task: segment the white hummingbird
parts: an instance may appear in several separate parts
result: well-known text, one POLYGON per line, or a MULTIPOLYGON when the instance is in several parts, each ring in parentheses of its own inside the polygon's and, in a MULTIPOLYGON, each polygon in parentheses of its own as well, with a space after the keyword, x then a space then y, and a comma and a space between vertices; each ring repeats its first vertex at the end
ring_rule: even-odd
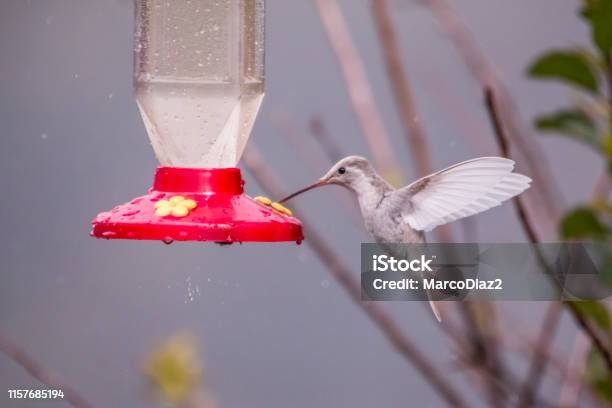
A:
MULTIPOLYGON (((353 192, 356 196, 366 228, 377 243, 382 244, 405 243, 425 243, 424 233, 444 224, 488 210, 517 195, 529 188, 531 181, 529 177, 513 172, 515 163, 509 159, 498 157, 481 157, 459 163, 420 179, 404 187, 395 189, 382 178, 365 158, 357 156, 349 156, 339 161, 317 182, 282 199, 281 203, 307 191, 325 185, 334 184, 342 186, 353 192)), ((440 321, 440 316, 434 301, 429 301, 436 318, 440 321)))

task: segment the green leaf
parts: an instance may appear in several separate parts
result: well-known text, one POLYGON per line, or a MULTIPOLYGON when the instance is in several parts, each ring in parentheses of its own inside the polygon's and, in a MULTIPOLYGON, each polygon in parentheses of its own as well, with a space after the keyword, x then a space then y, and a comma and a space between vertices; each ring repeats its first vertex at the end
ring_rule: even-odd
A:
POLYGON ((595 43, 606 60, 612 50, 612 0, 587 0, 581 12, 582 16, 584 16, 591 25, 591 34, 593 42, 595 43))
POLYGON ((598 325, 602 329, 606 331, 610 329, 611 325, 611 321, 608 309, 601 303, 597 301, 578 301, 573 303, 581 314, 598 325))
POLYGON ((585 380, 602 400, 612 402, 612 375, 609 371, 601 353, 593 346, 586 358, 585 380))
POLYGON ((529 75, 535 78, 554 79, 558 79, 583 88, 593 92, 597 92, 598 86, 597 77, 587 58, 579 52, 567 51, 554 51, 539 57, 528 69, 529 75))
POLYGON ((604 238, 609 231, 607 227, 601 223, 593 210, 587 207, 581 207, 572 211, 562 219, 560 228, 561 236, 565 239, 593 238, 600 240, 604 238))
POLYGON ((602 150, 602 143, 597 133, 597 127, 591 118, 583 111, 579 109, 564 109, 547 115, 543 115, 536 117, 534 124, 537 129, 543 132, 556 132, 570 137, 581 142, 585 143, 594 148, 600 153, 602 150))

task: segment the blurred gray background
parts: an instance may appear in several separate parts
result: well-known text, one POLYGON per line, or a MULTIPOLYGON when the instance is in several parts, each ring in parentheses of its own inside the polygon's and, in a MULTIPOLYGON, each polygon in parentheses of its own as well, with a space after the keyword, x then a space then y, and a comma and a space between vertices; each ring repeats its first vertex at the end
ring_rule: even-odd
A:
MULTIPOLYGON (((100 407, 150 407, 138 366, 155 342, 180 331, 194 332, 201 344, 209 385, 223 407, 359 407, 440 406, 442 401, 405 361, 398 357, 378 331, 352 303, 305 244, 249 244, 220 247, 212 244, 106 241, 89 238, 90 220, 99 212, 146 192, 157 164, 131 93, 133 4, 126 0, 0 0, 0 184, 3 197, 0 218, 0 333, 16 341, 100 407), (189 293, 198 287, 200 294, 191 299, 189 293)), ((288 189, 298 188, 319 176, 302 164, 300 156, 278 123, 277 117, 291 118, 306 146, 318 153, 306 126, 311 116, 320 114, 345 153, 369 155, 348 99, 343 79, 311 1, 267 0, 266 97, 251 139, 284 178, 288 189)), ((482 103, 481 93, 428 11, 408 1, 396 0, 394 17, 422 121, 428 133, 437 168, 478 155, 497 153, 482 103), (491 144, 475 146, 468 142, 473 134, 490 135, 491 144)), ((524 76, 525 66, 543 49, 587 44, 587 29, 575 16, 578 2, 571 0, 455 0, 454 5, 512 91, 525 118, 566 104, 568 88, 527 81, 524 76)), ((341 6, 364 59, 377 101, 408 180, 414 176, 409 154, 394 107, 371 18, 368 0, 343 0, 341 6)), ((330 189, 321 189, 299 198, 317 229, 324 233, 358 273, 359 243, 369 238, 353 223, 330 189)), ((580 202, 591 193, 600 164, 596 156, 580 146, 559 139, 539 136, 568 203, 580 202)), ((396 303, 387 305, 413 339, 455 380, 452 349, 426 310, 418 303, 396 303)), ((525 240, 510 205, 479 215, 475 223, 478 240, 504 242, 525 240)), ((4 355, 0 355, 0 407, 54 406, 52 403, 7 401, 7 388, 44 388, 4 355)), ((544 303, 508 303, 503 306, 525 321, 525 330, 537 327, 544 303)), ((566 320, 556 343, 560 351, 570 350, 575 327, 566 320)), ((247 191, 254 196, 263 191, 247 172, 247 191)))

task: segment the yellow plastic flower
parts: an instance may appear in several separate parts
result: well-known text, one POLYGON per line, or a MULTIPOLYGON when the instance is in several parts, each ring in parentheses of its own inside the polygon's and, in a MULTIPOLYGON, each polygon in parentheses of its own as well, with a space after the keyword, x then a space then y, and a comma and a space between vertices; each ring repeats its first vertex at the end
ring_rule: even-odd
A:
POLYGON ((277 202, 275 202, 271 204, 271 207, 280 212, 285 214, 289 216, 292 216, 292 211, 287 208, 279 203, 277 202))
POLYGON ((254 200, 264 205, 268 206, 272 204, 272 200, 267 197, 263 196, 258 196, 254 198, 254 200))
POLYGON ((293 215, 292 211, 287 208, 279 203, 277 202, 272 202, 272 200, 267 197, 263 196, 258 196, 253 199, 263 205, 270 207, 274 209, 279 212, 289 216, 293 215))
POLYGON ((158 201, 154 204, 155 210, 155 215, 162 217, 166 216, 171 215, 175 217, 183 217, 189 214, 190 211, 197 207, 197 203, 192 199, 187 199, 182 196, 178 195, 169 198, 168 200, 163 199, 158 201))

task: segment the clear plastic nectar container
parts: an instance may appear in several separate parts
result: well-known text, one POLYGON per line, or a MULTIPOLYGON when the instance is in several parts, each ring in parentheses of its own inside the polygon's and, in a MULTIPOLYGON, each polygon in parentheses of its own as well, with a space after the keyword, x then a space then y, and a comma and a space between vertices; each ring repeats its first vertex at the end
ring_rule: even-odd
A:
POLYGON ((135 0, 136 10, 134 86, 136 97, 150 140, 160 164, 165 166, 209 168, 236 167, 249 136, 264 95, 264 0, 135 0))

